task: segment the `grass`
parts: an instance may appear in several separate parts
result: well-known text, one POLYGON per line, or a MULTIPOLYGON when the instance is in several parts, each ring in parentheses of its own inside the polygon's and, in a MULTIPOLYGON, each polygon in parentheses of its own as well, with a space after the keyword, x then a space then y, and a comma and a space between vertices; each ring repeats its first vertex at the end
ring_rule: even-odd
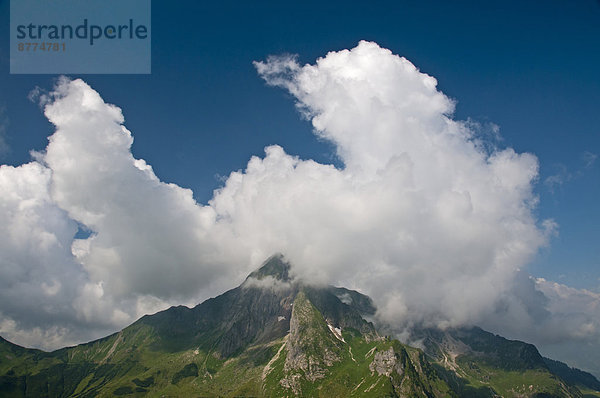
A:
POLYGON ((583 398, 593 398, 600 397, 600 391, 596 391, 586 388, 581 388, 580 386, 580 391, 582 392, 583 398))
POLYGON ((569 388, 562 381, 545 369, 507 370, 489 365, 475 357, 469 356, 457 357, 457 362, 462 372, 462 377, 456 379, 454 386, 461 396, 468 397, 489 397, 495 394, 505 397, 525 397, 537 394, 544 394, 557 397, 570 396, 569 388))
MULTIPOLYGON (((298 293, 292 310, 297 324, 295 343, 305 355, 312 358, 311 367, 316 364, 324 370, 326 376, 313 381, 308 380, 308 373, 301 369, 286 369, 287 350, 281 348, 291 337, 249 346, 233 357, 223 358, 217 353, 218 330, 210 331, 212 343, 193 344, 180 341, 169 341, 150 323, 138 322, 118 333, 94 342, 50 353, 24 349, 0 340, 0 395, 24 396, 26 390, 29 395, 40 396, 109 397, 113 396, 152 397, 206 396, 239 397, 275 396, 279 397, 294 396, 293 390, 282 385, 282 380, 294 380, 304 396, 317 397, 377 397, 396 396, 419 397, 490 397, 496 394, 505 397, 532 396, 537 393, 555 396, 569 396, 568 387, 544 368, 517 370, 496 366, 476 356, 457 357, 460 377, 439 366, 430 365, 421 350, 403 345, 396 340, 386 339, 366 340, 359 330, 347 327, 342 331, 343 343, 331 333, 323 316, 304 293, 298 293), (391 348, 394 352, 394 360, 401 365, 401 371, 386 375, 372 371, 370 366, 377 354, 385 352, 391 348), (326 349, 338 358, 327 366, 323 357, 326 349), (263 381, 264 367, 270 363, 270 369, 263 381)), ((599 391, 582 390, 584 398, 600 397, 599 391)), ((192 341, 203 340, 196 336, 192 341)))

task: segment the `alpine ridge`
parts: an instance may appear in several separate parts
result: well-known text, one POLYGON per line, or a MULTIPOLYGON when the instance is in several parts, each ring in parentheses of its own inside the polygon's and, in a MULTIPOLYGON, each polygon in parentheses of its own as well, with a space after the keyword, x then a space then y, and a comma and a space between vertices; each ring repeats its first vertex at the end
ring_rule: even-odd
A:
POLYGON ((593 376, 542 357, 533 345, 505 339, 477 328, 439 330, 415 328, 413 337, 422 342, 423 349, 414 348, 388 336, 382 336, 372 322, 376 309, 370 298, 358 292, 339 287, 309 285, 292 278, 291 266, 280 253, 270 257, 239 286, 192 308, 177 306, 142 318, 119 332, 95 341, 51 352, 23 348, 0 338, 0 397, 85 397, 132 396, 180 397, 185 396, 230 397, 584 397, 600 396, 595 390, 600 383, 593 376))

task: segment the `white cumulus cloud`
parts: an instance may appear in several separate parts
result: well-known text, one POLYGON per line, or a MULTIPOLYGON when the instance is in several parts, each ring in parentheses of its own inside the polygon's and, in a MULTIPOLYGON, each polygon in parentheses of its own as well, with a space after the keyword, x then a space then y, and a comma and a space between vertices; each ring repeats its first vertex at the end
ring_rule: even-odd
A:
POLYGON ((534 155, 498 147, 498 128, 493 124, 494 142, 489 146, 475 122, 453 120, 455 102, 437 89, 436 79, 419 71, 412 63, 373 43, 361 41, 355 49, 331 52, 311 65, 300 65, 294 56, 274 57, 255 63, 258 73, 269 84, 290 91, 300 112, 312 122, 316 136, 334 143, 342 168, 297 158, 275 144, 266 148, 264 157, 252 157, 244 170, 232 172, 207 204, 196 203, 191 191, 159 180, 148 163, 131 155, 132 134, 125 128, 122 110, 103 101, 99 94, 81 80, 61 79, 43 104, 46 117, 57 127, 45 151, 28 165, 0 167, 0 233, 10 238, 0 241, 0 333, 17 342, 49 348, 84 340, 124 326, 140 315, 177 303, 192 303, 234 286, 271 254, 281 251, 293 263, 293 275, 315 283, 331 283, 361 290, 376 301, 379 319, 400 330, 417 322, 440 327, 479 324, 542 344, 577 341, 596 342, 600 333, 594 318, 599 297, 528 277, 525 266, 557 228, 552 220, 539 220, 533 215, 538 199, 532 190, 538 178, 538 161, 534 155), (87 239, 74 239, 78 226, 92 231, 87 239), (566 328, 564 319, 580 321, 577 328, 566 328), (539 325, 553 325, 541 334, 539 325))

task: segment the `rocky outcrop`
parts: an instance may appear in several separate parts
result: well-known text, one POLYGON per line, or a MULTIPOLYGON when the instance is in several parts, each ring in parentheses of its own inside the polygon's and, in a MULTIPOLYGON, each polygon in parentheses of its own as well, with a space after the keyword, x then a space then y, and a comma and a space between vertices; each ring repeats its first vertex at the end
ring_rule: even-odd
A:
POLYGON ((391 376, 394 371, 399 375, 403 375, 403 365, 399 362, 393 347, 390 347, 388 350, 381 352, 376 353, 372 362, 369 366, 369 368, 372 374, 376 373, 379 375, 391 376))
POLYGON ((290 332, 287 338, 287 354, 284 369, 285 377, 279 382, 283 387, 291 389, 296 394, 301 394, 301 381, 306 380, 312 382, 326 377, 328 367, 341 360, 341 342, 331 333, 322 315, 312 304, 303 292, 299 292, 294 302, 290 322, 290 332))

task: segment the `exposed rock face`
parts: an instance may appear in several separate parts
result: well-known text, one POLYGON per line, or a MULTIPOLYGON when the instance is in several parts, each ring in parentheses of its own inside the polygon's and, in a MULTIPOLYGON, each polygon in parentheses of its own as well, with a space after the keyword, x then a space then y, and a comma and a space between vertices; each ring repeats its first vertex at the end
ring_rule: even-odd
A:
POLYGON ((283 283, 290 282, 291 280, 289 273, 291 267, 282 254, 278 253, 268 258, 259 269, 253 272, 248 276, 247 280, 250 279, 262 280, 269 277, 275 280, 283 283))
MULTIPOLYGON (((552 374, 535 346, 519 341, 506 339, 502 337, 485 331, 477 327, 468 328, 453 328, 442 331, 433 329, 413 329, 413 338, 422 342, 429 359, 462 378, 474 380, 479 383, 490 386, 488 393, 494 396, 537 397, 545 396, 552 397, 578 397, 582 396, 580 391, 552 374), (520 382, 509 388, 504 387, 505 380, 498 381, 497 375, 505 375, 509 373, 514 374, 518 372, 522 374, 534 374, 530 383, 520 382)), ((466 394, 462 384, 458 383, 453 385, 458 394, 466 394)), ((452 385, 453 378, 445 379, 452 385)))
MULTIPOLYGON (((50 353, 19 347, 0 338, 0 396, 28 397, 109 396, 143 393, 150 396, 172 395, 174 391, 196 396, 262 396, 266 397, 315 396, 341 397, 352 396, 387 396, 440 398, 469 396, 486 397, 584 397, 576 387, 569 386, 550 372, 535 347, 521 342, 507 340, 477 328, 440 331, 423 329, 419 339, 427 354, 389 337, 380 337, 368 320, 375 310, 370 299, 360 293, 343 288, 311 286, 290 278, 290 266, 281 255, 270 258, 240 286, 191 308, 180 306, 144 317, 120 332, 99 340, 50 353), (433 366, 428 359, 436 360, 439 366, 433 366)), ((586 383, 599 383, 590 375, 584 375, 586 383)))
POLYGON ((363 334, 367 335, 375 339, 378 337, 373 324, 365 321, 364 317, 372 317, 375 311, 372 302, 368 297, 356 292, 341 288, 332 287, 324 288, 326 289, 307 286, 303 290, 310 301, 330 322, 334 326, 343 329, 352 328, 358 330, 363 334))
POLYGON ((384 375, 389 377, 394 371, 399 375, 403 375, 403 365, 399 362, 393 347, 391 347, 387 350, 382 352, 377 352, 374 356, 373 360, 369 367, 372 373, 377 372, 378 375, 384 375))
POLYGON ((485 331, 477 327, 470 328, 456 328, 443 331, 432 329, 416 329, 413 333, 415 339, 421 339, 428 355, 438 360, 445 360, 445 356, 454 358, 462 356, 473 356, 482 358, 496 366, 506 370, 521 371, 528 369, 546 369, 545 363, 535 346, 519 341, 509 340, 485 331))
POLYGON ((238 293, 239 297, 231 303, 228 309, 231 316, 222 323, 224 333, 218 345, 219 352, 222 357, 228 357, 253 342, 268 341, 282 337, 286 334, 288 322, 284 320, 289 318, 293 293, 291 289, 277 291, 261 288, 246 288, 242 287, 238 293), (285 319, 279 322, 280 317, 285 319))
POLYGON ((314 307, 302 290, 295 298, 290 323, 290 332, 286 342, 287 354, 284 369, 287 376, 281 380, 281 385, 292 390, 296 394, 300 394, 300 380, 303 378, 311 382, 324 378, 327 374, 327 369, 340 359, 341 342, 331 333, 321 313, 314 307))

